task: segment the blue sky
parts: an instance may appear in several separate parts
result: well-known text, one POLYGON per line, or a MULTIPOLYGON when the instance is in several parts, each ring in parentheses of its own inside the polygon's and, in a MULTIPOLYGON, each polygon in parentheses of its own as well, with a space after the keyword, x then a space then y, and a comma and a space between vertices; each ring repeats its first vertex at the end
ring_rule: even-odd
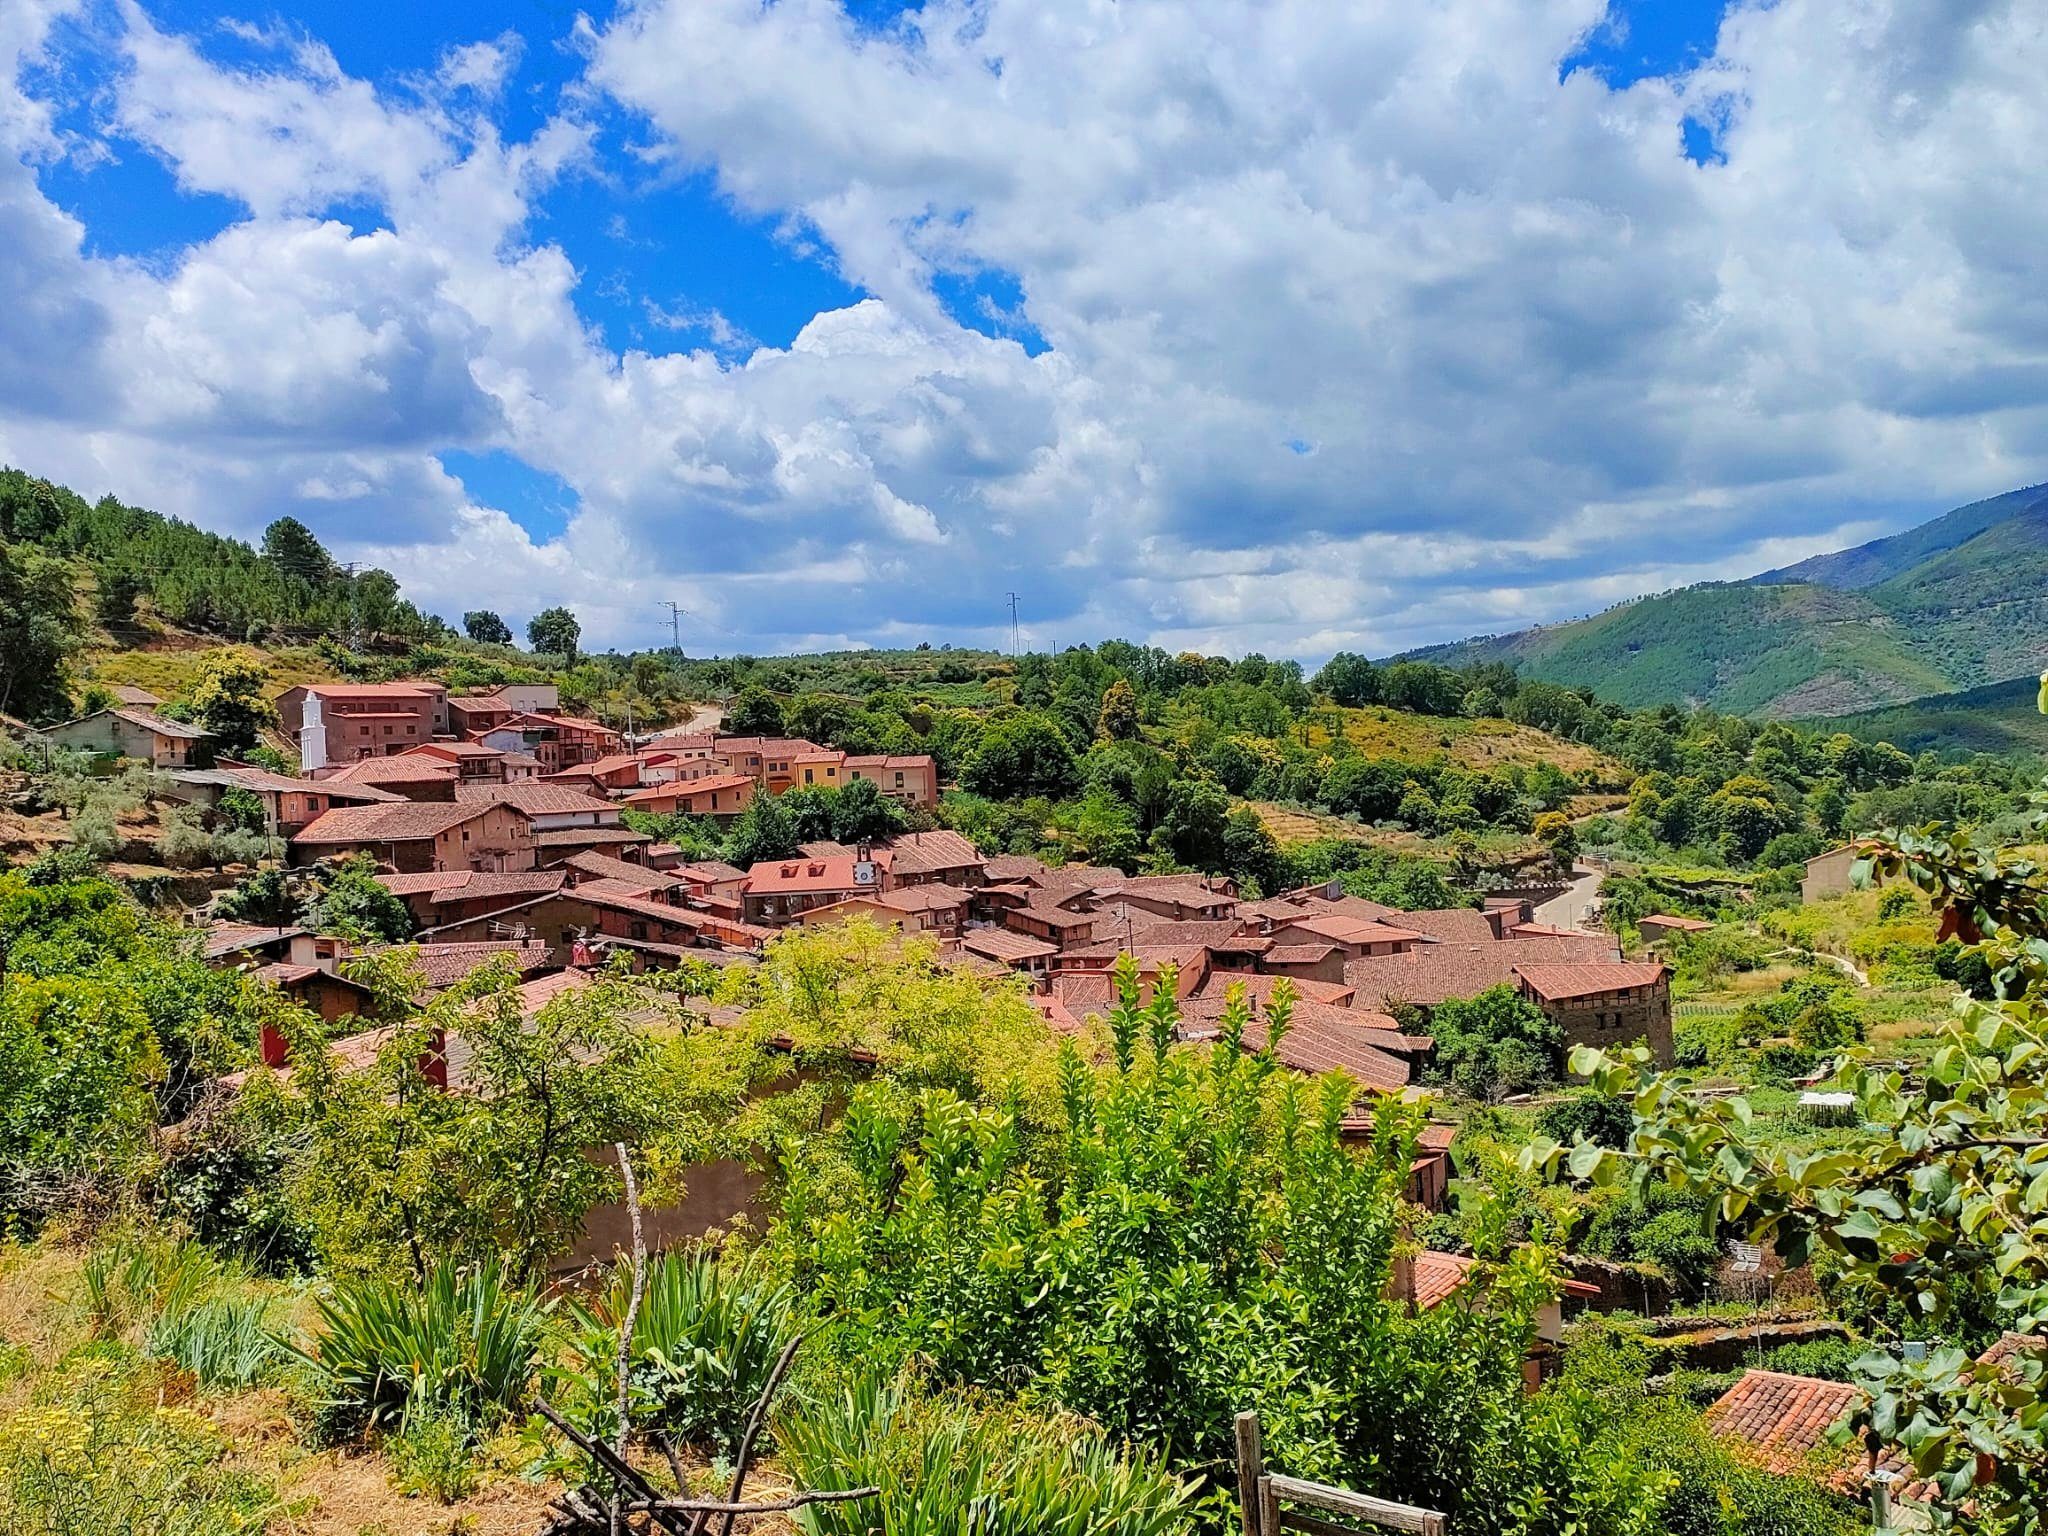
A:
POLYGON ((352 557, 382 561, 437 610, 576 605, 601 643, 650 644, 670 597, 691 608, 701 650, 998 638, 1017 589, 1039 644, 1124 635, 1233 651, 1381 650, 1584 612, 1648 589, 1743 573, 1886 530, 2048 472, 2048 325, 2013 250, 2040 248, 2041 29, 2023 4, 1792 0, 1753 5, 1457 0, 1413 14, 1230 0, 963 0, 918 8, 812 0, 652 0, 588 13, 544 0, 499 7, 20 0, 0 27, 17 107, 0 113, 0 210, 24 236, 0 278, 0 344, 35 364, 0 391, 0 459, 245 535, 290 510, 352 557))

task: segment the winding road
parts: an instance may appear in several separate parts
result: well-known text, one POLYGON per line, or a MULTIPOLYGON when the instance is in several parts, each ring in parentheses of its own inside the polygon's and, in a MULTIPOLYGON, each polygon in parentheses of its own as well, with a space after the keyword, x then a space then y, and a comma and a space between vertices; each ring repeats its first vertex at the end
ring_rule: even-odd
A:
POLYGON ((1585 919, 1597 903, 1597 893, 1604 876, 1603 871, 1580 865, 1574 867, 1574 877, 1569 889, 1532 909, 1535 923, 1562 928, 1579 928, 1585 926, 1585 919))

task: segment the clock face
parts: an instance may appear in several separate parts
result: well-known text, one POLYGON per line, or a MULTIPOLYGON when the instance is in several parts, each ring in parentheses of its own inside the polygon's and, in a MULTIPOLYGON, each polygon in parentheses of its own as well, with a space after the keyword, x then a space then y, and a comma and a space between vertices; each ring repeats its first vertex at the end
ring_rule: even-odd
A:
POLYGON ((876 883, 877 867, 872 861, 863 861, 855 864, 853 868, 853 877, 856 884, 867 885, 876 883))

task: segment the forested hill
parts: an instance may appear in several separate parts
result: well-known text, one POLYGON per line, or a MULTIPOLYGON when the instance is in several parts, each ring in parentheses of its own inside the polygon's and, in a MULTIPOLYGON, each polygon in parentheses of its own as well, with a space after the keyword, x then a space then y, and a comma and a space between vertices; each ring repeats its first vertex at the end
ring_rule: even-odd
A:
POLYGON ((2030 676, 2048 665, 2048 486, 2036 486, 1961 508, 1906 533, 1769 572, 1747 582, 1705 584, 1628 603, 1583 620, 1423 649, 1410 655, 1452 666, 1504 660, 1533 678, 1598 689, 1602 696, 1635 708, 1675 701, 1775 717, 1828 717, 1896 705, 2030 676))
POLYGON ((156 618, 181 628, 245 640, 359 636, 366 645, 422 639, 438 627, 399 596, 397 580, 381 569, 350 573, 337 565, 302 524, 286 517, 269 526, 262 549, 106 496, 93 504, 69 490, 15 469, 0 470, 0 538, 77 562, 90 582, 94 619, 116 633, 134 622, 140 604, 156 618))
POLYGON ((118 646, 166 626, 230 640, 269 643, 332 639, 359 651, 399 650, 446 631, 401 598, 396 578, 381 570, 352 571, 337 565, 305 526, 287 517, 269 525, 261 549, 108 497, 93 503, 60 486, 13 469, 0 469, 0 713, 38 720, 66 710, 66 662, 96 627, 118 646))

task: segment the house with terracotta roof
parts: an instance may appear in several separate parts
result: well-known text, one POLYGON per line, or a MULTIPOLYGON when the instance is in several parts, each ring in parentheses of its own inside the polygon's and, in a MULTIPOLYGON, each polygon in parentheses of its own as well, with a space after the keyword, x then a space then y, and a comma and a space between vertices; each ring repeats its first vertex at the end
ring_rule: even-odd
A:
POLYGON ((452 697, 447 701, 450 731, 464 739, 525 713, 554 714, 560 711, 560 689, 554 684, 520 683, 502 685, 486 692, 452 697))
POLYGON ((932 934, 943 940, 957 939, 970 898, 958 887, 937 883, 929 883, 854 896, 830 905, 812 907, 799 914, 798 921, 810 927, 859 915, 880 925, 900 928, 905 934, 932 934))
POLYGON ((1003 928, 984 927, 967 930, 960 938, 963 951, 1036 978, 1044 978, 1050 959, 1059 952, 1054 944, 1003 928))
POLYGON ((886 888, 886 878, 873 860, 864 860, 854 853, 759 862, 750 868, 740 891, 745 921, 774 928, 791 923, 813 908, 834 905, 857 896, 878 894, 886 888))
POLYGON ((1448 1000, 1469 998, 1498 985, 1514 985, 1514 968, 1521 962, 1614 960, 1618 953, 1612 941, 1589 935, 1583 938, 1513 938, 1475 943, 1447 942, 1420 944, 1402 953, 1349 960, 1345 966, 1345 982, 1354 988, 1361 1005, 1392 1011, 1397 1003, 1427 1010, 1448 1000))
MULTIPOLYGON (((1390 1289, 1398 1300, 1407 1301, 1416 1312, 1432 1310, 1448 1302, 1472 1283, 1480 1267, 1477 1260, 1466 1256, 1424 1249, 1397 1263, 1390 1289)), ((1563 1301, 1583 1302, 1598 1297, 1598 1287, 1568 1278, 1560 1283, 1561 1295, 1539 1307, 1534 1323, 1538 1345, 1550 1346, 1525 1367, 1525 1378, 1532 1389, 1541 1382, 1544 1358, 1555 1358, 1554 1348, 1563 1336, 1563 1301)))
POLYGON ((165 702, 161 697, 146 689, 134 685, 116 684, 106 689, 119 704, 153 711, 165 702))
POLYGON ((642 788, 624 796, 624 805, 656 815, 684 815, 705 816, 727 822, 740 815, 752 801, 759 787, 751 776, 735 773, 690 780, 679 779, 642 788))
POLYGON ((378 877, 381 884, 405 901, 420 928, 432 928, 465 918, 484 916, 561 889, 567 881, 562 870, 487 871, 463 869, 402 874, 388 874, 378 877))
POLYGON ((1813 1471, 1832 1484, 1854 1486, 1868 1464, 1867 1456, 1829 1442, 1831 1428, 1864 1402, 1863 1392, 1852 1384, 1753 1368, 1704 1412, 1705 1422, 1714 1435, 1733 1444, 1764 1469, 1784 1476, 1813 1471))
POLYGON ((282 692, 275 701, 282 731, 299 752, 303 770, 310 772, 330 765, 398 753, 449 731, 446 688, 439 683, 422 680, 383 684, 327 683, 295 686, 282 692))
POLYGON ((1710 931, 1715 925, 1710 922, 1669 914, 1653 914, 1636 919, 1636 927, 1645 944, 1665 939, 1710 931))
POLYGON ((938 801, 938 780, 935 760, 930 755, 863 755, 845 757, 842 768, 843 784, 863 779, 873 781, 884 796, 912 807, 930 807, 938 801))
POLYGON ((1120 878, 1115 891, 1116 900, 1175 920, 1214 919, 1233 916, 1238 905, 1235 890, 1230 882, 1195 876, 1132 876, 1120 878))
POLYGON ((1346 960, 1405 954, 1427 941, 1424 934, 1404 925, 1340 913, 1300 916, 1275 927, 1270 934, 1273 943, 1284 946, 1321 945, 1338 947, 1346 960))
POLYGON ((369 757, 339 767, 331 766, 312 773, 322 783, 334 782, 383 790, 416 802, 453 802, 459 775, 454 764, 443 758, 414 753, 406 753, 385 757, 369 757))
POLYGON ((254 980, 272 986, 329 1024, 362 1013, 372 1000, 371 990, 333 970, 316 965, 285 960, 263 964, 250 973, 254 980))
POLYGON ((510 752, 466 740, 437 740, 400 754, 419 756, 448 763, 456 769, 459 783, 504 783, 530 780, 537 775, 537 762, 526 754, 510 752))
POLYGON ((1658 1064, 1669 1067, 1673 1062, 1672 1009, 1669 986, 1670 968, 1659 962, 1593 961, 1518 962, 1512 969, 1519 990, 1560 1027, 1568 1044, 1610 1047, 1646 1042, 1658 1064))
POLYGON ((232 789, 254 794, 263 806, 266 832, 273 836, 294 834, 336 805, 386 803, 402 798, 390 792, 364 785, 294 777, 239 763, 223 762, 212 768, 177 770, 170 774, 173 786, 169 797, 212 808, 232 789))
POLYGON ((434 870, 526 870, 534 866, 536 839, 525 812, 501 803, 405 802, 332 808, 289 840, 290 862, 301 864, 343 854, 364 854, 402 874, 434 870))
POLYGON ((957 831, 941 829, 894 834, 871 845, 874 858, 887 872, 889 884, 896 887, 935 882, 959 886, 972 886, 981 883, 986 861, 970 840, 957 831))
POLYGON ((41 740, 68 750, 131 759, 162 768, 193 767, 208 760, 212 734, 197 726, 172 720, 144 709, 122 705, 98 711, 38 732, 41 740))
POLYGON ((593 762, 618 753, 621 740, 618 732, 596 721, 550 713, 522 712, 487 728, 470 733, 469 739, 485 746, 532 756, 538 763, 543 777, 593 762))
POLYGON ((507 784, 458 782, 455 793, 458 803, 510 805, 525 813, 536 833, 583 827, 616 827, 622 824, 622 810, 617 803, 559 782, 536 781, 507 784))
MULTIPOLYGON (((796 764, 799 757, 809 758, 826 750, 817 743, 801 738, 718 735, 703 749, 707 755, 723 756, 730 763, 730 772, 747 776, 768 793, 780 795, 798 783, 796 764)), ((674 749, 674 743, 663 742, 664 746, 674 749)))

